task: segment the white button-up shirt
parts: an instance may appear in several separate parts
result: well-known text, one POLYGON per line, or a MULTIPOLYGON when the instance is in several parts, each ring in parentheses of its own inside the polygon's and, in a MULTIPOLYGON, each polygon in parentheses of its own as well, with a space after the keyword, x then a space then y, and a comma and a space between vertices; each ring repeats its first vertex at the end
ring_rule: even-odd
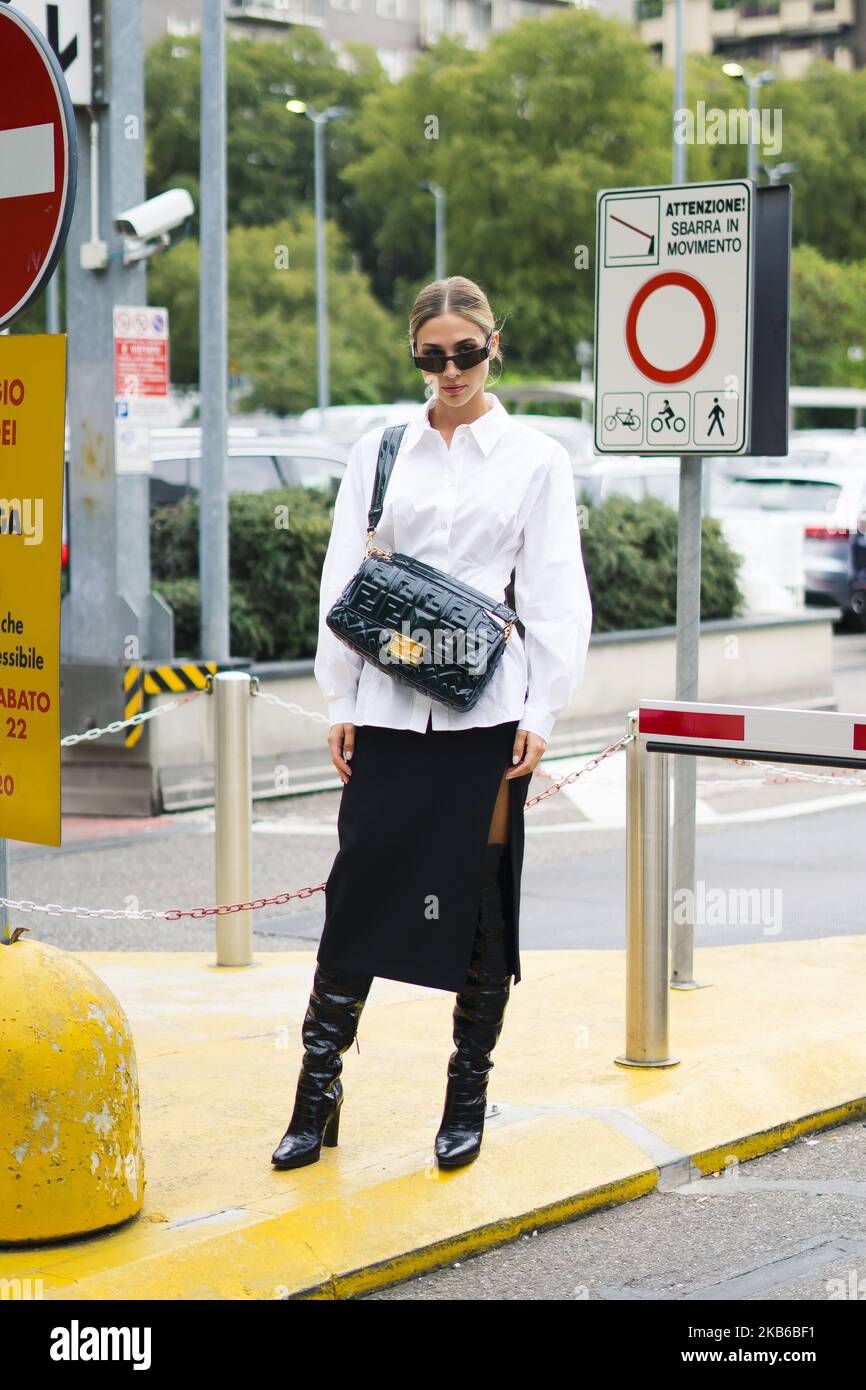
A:
POLYGON ((370 724, 424 733, 432 709, 432 729, 452 731, 513 721, 548 741, 557 714, 568 705, 583 677, 592 621, 591 603, 582 557, 571 461, 563 445, 508 413, 495 394, 484 395, 489 411, 478 419, 455 429, 450 448, 428 418, 436 397, 408 424, 389 480, 374 545, 412 555, 501 602, 514 568, 514 606, 527 634, 522 642, 515 626, 496 669, 471 710, 455 711, 367 662, 332 633, 324 618, 362 562, 377 458, 383 429, 369 429, 354 445, 336 498, 332 530, 321 577, 318 647, 313 672, 327 705, 330 723, 370 724))

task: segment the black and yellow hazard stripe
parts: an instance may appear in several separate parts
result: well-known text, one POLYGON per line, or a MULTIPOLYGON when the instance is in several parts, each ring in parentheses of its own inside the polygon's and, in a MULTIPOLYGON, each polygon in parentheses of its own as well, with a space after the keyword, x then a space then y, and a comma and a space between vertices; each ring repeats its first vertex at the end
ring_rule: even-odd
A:
MULTIPOLYGON (((143 710, 145 694, 182 693, 204 689, 209 677, 218 671, 218 662, 200 662, 161 666, 148 669, 135 665, 128 666, 124 672, 124 719, 130 718, 143 710)), ((129 728, 126 732, 124 741, 127 748, 133 748, 141 738, 144 725, 140 723, 129 728)))
POLYGON ((166 693, 183 693, 187 691, 204 690, 209 676, 217 673, 218 665, 215 661, 204 663, 188 663, 150 668, 144 674, 144 692, 149 694, 166 693))
MULTIPOLYGON (((142 711, 143 705, 143 672, 141 666, 129 666, 124 672, 124 719, 128 719, 142 711)), ((139 723, 126 730, 124 742, 127 748, 133 747, 140 740, 143 730, 143 724, 139 723)))

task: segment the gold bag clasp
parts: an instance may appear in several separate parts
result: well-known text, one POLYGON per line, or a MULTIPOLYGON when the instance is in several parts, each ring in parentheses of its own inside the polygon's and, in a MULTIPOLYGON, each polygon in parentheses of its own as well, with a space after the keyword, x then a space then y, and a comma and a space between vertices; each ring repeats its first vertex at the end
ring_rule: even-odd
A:
POLYGON ((395 632, 385 651, 398 660, 407 662, 413 665, 420 665, 423 655, 423 644, 408 637, 404 633, 395 632))

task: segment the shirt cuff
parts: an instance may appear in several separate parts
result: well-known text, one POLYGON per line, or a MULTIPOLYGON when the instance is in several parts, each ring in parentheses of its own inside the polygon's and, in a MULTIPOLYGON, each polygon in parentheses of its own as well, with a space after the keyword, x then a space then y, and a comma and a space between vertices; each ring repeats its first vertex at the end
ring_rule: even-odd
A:
POLYGON ((345 696, 327 703, 329 725, 344 723, 354 723, 356 696, 345 696))
POLYGON ((534 733, 548 742, 555 720, 555 716, 526 704, 518 728, 534 733))

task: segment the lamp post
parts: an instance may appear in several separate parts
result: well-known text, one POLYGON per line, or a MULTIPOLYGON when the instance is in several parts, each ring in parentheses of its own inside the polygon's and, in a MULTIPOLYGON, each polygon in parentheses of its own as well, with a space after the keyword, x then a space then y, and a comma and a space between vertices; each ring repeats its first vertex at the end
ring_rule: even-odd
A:
POLYGON ((753 111, 759 114, 757 93, 762 86, 776 80, 776 74, 769 70, 765 70, 753 77, 749 76, 741 64, 734 62, 726 62, 722 67, 722 71, 728 76, 734 79, 743 81, 747 87, 749 94, 749 124, 748 159, 747 174, 749 179, 755 179, 755 142, 752 138, 752 115, 753 111))
POLYGON ((347 114, 349 108, 342 106, 332 106, 318 113, 301 100, 292 99, 286 102, 286 109, 295 114, 305 114, 314 124, 314 192, 316 235, 318 406, 320 413, 320 425, 324 429, 325 418, 324 413, 329 404, 329 371, 325 229, 325 157, 324 128, 329 121, 347 114))
POLYGON ((673 139, 673 159, 672 182, 678 184, 686 182, 686 152, 684 143, 676 140, 675 134, 680 111, 684 108, 685 85, 684 76, 685 53, 684 38, 684 0, 676 0, 675 17, 675 41, 673 99, 674 107, 672 131, 673 139))
POLYGON ((434 275, 437 280, 445 278, 446 272, 446 195, 444 189, 439 185, 431 181, 421 181, 418 186, 427 190, 433 194, 435 201, 435 260, 434 275))
POLYGON ((796 162, 786 162, 776 165, 758 164, 758 169, 764 172, 771 186, 775 186, 782 182, 786 175, 790 175, 798 170, 799 166, 796 162))
MULTIPOLYGON (((581 339, 575 343, 575 357, 580 369, 580 381, 583 385, 591 380, 590 368, 593 362, 594 353, 593 344, 589 340, 581 339)), ((592 422, 592 400, 581 399, 581 418, 592 422)))

